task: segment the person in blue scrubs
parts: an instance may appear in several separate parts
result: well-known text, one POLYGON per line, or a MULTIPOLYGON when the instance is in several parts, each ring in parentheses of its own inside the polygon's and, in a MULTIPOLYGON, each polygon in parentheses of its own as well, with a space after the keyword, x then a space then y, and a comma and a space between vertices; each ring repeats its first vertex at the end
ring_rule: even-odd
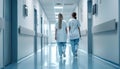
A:
POLYGON ((73 12, 72 14, 72 18, 70 19, 68 23, 69 29, 69 34, 70 42, 72 49, 73 56, 76 57, 77 55, 77 50, 79 45, 79 41, 81 36, 80 29, 80 23, 77 19, 76 14, 77 16, 76 12, 73 12))
POLYGON ((66 23, 63 19, 63 16, 60 12, 58 15, 58 21, 55 26, 55 39, 57 42, 59 53, 61 59, 63 54, 64 58, 66 56, 65 51, 66 47, 67 35, 67 27, 66 23))

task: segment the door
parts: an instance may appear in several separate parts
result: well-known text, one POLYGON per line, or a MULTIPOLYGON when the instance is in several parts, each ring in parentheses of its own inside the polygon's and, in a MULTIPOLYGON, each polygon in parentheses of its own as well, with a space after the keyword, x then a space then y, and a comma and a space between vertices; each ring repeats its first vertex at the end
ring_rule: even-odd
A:
POLYGON ((34 52, 37 53, 37 11, 38 10, 34 9, 34 29, 35 33, 34 40, 34 52))
POLYGON ((41 35, 41 49, 42 51, 43 41, 43 17, 41 17, 41 27, 40 28, 42 37, 41 35))

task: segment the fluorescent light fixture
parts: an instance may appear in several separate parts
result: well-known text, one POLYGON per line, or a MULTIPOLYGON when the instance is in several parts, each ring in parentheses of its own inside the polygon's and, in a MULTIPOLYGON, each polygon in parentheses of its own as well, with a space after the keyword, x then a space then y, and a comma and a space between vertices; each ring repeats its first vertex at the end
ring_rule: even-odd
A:
POLYGON ((63 9, 63 6, 55 6, 54 9, 63 9))
POLYGON ((55 15, 58 15, 59 13, 60 12, 55 12, 55 15))

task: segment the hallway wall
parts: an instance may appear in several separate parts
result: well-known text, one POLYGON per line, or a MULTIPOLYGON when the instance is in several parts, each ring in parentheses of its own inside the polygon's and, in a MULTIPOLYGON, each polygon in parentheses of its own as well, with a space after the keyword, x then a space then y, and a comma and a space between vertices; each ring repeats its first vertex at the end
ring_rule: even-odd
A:
POLYGON ((82 37, 80 41, 79 50, 85 53, 88 53, 88 42, 87 29, 87 20, 88 22, 87 17, 87 0, 80 0, 79 5, 79 13, 78 11, 79 15, 79 20, 81 24, 81 29, 80 27, 81 31, 82 37))
POLYGON ((40 4, 38 0, 35 0, 34 4, 35 8, 37 11, 37 34, 38 32, 37 37, 37 50, 40 50, 41 48, 41 13, 42 15, 41 11, 42 9, 40 4))
MULTIPOLYGON (((3 67, 3 32, 4 31, 0 30, 0 68, 3 67)), ((0 18, 3 18, 3 0, 0 0, 0 6, 1 4, 0 9, 0 18)))
MULTIPOLYGON (((46 16, 44 13, 43 9, 41 7, 39 0, 25 0, 27 1, 23 0, 20 0, 18 4, 18 9, 19 7, 18 12, 18 26, 19 32, 18 36, 19 34, 18 39, 18 60, 23 58, 33 53, 34 51, 34 39, 35 33, 34 29, 35 31, 34 26, 34 9, 38 10, 37 11, 37 50, 40 50, 41 48, 41 17, 43 17, 43 21, 46 16), (24 12, 23 7, 23 5, 27 5, 28 9, 28 16, 25 16, 23 12, 24 12), (24 27, 22 28, 29 30, 29 32, 32 32, 27 34, 22 33, 21 35, 20 31, 21 33, 20 28, 20 27, 24 27)), ((48 19, 45 20, 48 24, 47 20, 48 19)), ((43 26, 43 30, 44 32, 44 28, 43 26)))
MULTIPOLYGON (((111 61, 118 64, 119 62, 119 57, 120 59, 119 54, 119 47, 118 43, 119 45, 118 32, 118 28, 116 32, 116 29, 115 31, 103 32, 97 34, 93 34, 93 54, 97 56, 107 60, 110 61, 111 61)), ((95 4, 95 2, 98 6, 98 13, 95 15, 93 15, 93 27, 98 26, 101 24, 105 25, 103 23, 107 21, 109 21, 113 19, 115 19, 117 23, 119 23, 118 20, 119 16, 118 15, 118 5, 119 7, 118 3, 119 3, 118 1, 120 0, 98 0, 98 2, 95 0, 93 0, 93 4, 95 4)))
MULTIPOLYGON (((18 29, 20 26, 25 28, 26 29, 27 29, 33 33, 34 35, 34 1, 32 0, 18 0, 18 29), (23 10, 24 12, 23 7, 23 5, 27 5, 28 9, 28 16, 24 16, 23 10)), ((34 48, 34 36, 31 36, 22 34, 18 34, 18 60, 23 58, 31 54, 32 52, 33 54, 34 48)))

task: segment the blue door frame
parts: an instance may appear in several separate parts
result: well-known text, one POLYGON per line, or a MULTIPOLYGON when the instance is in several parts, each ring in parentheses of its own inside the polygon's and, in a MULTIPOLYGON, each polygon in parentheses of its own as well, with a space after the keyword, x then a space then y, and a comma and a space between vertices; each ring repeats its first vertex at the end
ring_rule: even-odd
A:
POLYGON ((34 40, 34 52, 37 53, 37 11, 38 10, 34 9, 34 29, 35 33, 34 40))

